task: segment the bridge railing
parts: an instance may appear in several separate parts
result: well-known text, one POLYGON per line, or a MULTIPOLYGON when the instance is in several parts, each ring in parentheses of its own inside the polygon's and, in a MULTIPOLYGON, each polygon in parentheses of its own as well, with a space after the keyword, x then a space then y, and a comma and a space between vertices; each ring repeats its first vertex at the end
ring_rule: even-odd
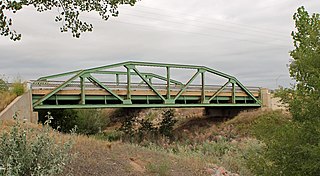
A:
MULTIPOLYGON (((35 90, 52 90, 62 84, 65 81, 40 81, 32 80, 32 89, 35 90)), ((126 90, 127 88, 127 83, 125 82, 100 82, 103 84, 107 86, 113 90, 126 90)), ((81 86, 80 81, 73 81, 61 90, 80 90, 81 86)), ((150 90, 148 86, 140 83, 131 83, 131 86, 132 90, 150 90)), ((103 90, 102 88, 89 82, 85 82, 84 87, 88 89, 89 90, 103 90)), ((202 85, 190 84, 186 90, 187 91, 201 91, 202 89, 202 85)), ((221 87, 221 85, 205 85, 205 89, 208 91, 218 91, 221 87)), ((168 89, 166 84, 157 83, 153 83, 153 86, 159 90, 164 90, 168 89)), ((254 94, 256 94, 260 92, 260 87, 251 86, 247 86, 247 89, 254 94)), ((180 90, 183 86, 181 85, 172 84, 171 89, 172 91, 176 91, 180 90)), ((226 86, 226 88, 221 92, 231 92, 232 90, 232 86, 226 86)), ((236 92, 240 92, 244 91, 240 88, 239 87, 235 88, 236 92)))

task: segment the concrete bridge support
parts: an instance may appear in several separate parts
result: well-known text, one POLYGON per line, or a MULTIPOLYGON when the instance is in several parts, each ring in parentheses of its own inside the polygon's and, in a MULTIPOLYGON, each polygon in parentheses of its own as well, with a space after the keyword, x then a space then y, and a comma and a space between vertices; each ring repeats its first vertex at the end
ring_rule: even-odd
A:
POLYGON ((22 95, 18 97, 7 106, 4 110, 0 112, 0 120, 5 119, 12 119, 15 114, 17 115, 17 118, 22 120, 24 119, 30 122, 34 123, 38 123, 38 114, 37 112, 33 112, 32 101, 32 94, 31 90, 28 90, 27 92, 22 95))

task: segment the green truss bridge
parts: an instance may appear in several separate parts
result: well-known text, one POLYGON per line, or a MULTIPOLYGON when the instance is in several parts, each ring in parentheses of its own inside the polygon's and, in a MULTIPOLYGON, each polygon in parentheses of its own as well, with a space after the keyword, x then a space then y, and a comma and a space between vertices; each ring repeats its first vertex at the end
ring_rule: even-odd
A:
POLYGON ((203 66, 173 64, 140 62, 129 61, 120 63, 82 70, 78 70, 64 73, 42 77, 32 82, 32 100, 34 109, 51 109, 74 108, 110 108, 125 107, 142 108, 165 107, 226 107, 253 108, 261 106, 261 91, 259 87, 246 87, 238 80, 234 77, 216 70, 203 66))

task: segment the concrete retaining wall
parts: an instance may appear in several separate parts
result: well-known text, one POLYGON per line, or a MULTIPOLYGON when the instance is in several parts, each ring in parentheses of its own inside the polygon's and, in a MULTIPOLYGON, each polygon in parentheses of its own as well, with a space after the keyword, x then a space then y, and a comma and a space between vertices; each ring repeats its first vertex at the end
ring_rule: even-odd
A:
POLYGON ((33 123, 37 123, 38 121, 38 114, 37 112, 33 112, 32 103, 32 95, 30 89, 29 91, 18 97, 5 108, 0 114, 0 119, 12 119, 15 114, 17 115, 18 119, 24 119, 28 121, 33 123))

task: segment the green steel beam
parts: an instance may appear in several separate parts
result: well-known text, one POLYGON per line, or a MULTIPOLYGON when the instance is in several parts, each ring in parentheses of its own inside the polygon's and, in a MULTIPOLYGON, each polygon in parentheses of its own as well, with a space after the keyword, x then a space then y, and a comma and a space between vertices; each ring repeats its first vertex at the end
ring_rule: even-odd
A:
POLYGON ((165 101, 165 99, 152 85, 146 78, 142 75, 141 74, 137 69, 138 68, 133 67, 133 69, 137 74, 149 87, 151 89, 164 101, 165 101))
POLYGON ((173 64, 157 63, 143 62, 139 62, 129 61, 128 63, 132 64, 133 65, 143 66, 160 67, 166 67, 177 68, 194 69, 202 69, 213 73, 220 76, 227 78, 234 78, 234 77, 229 75, 213 69, 203 66, 185 65, 177 64, 173 64))
POLYGON ((236 83, 232 82, 232 103, 235 104, 236 104, 236 93, 235 84, 236 83))
POLYGON ((205 91, 205 72, 202 72, 201 75, 201 103, 208 103, 206 102, 205 91))
POLYGON ((48 98, 50 97, 59 91, 75 79, 82 75, 84 73, 83 69, 82 71, 80 71, 75 75, 65 82, 53 90, 49 93, 45 95, 39 100, 32 105, 35 106, 36 106, 40 104, 48 98))
POLYGON ((81 72, 79 71, 84 71, 82 70, 75 70, 77 71, 73 71, 59 74, 52 75, 43 77, 41 77, 37 80, 39 81, 43 81, 49 79, 61 77, 75 74, 81 72))
POLYGON ((234 79, 234 80, 238 86, 252 98, 259 104, 262 105, 262 102, 255 97, 242 83, 235 78, 234 79))
POLYGON ((221 88, 214 93, 212 97, 211 96, 208 101, 210 104, 210 100, 211 101, 222 91, 223 91, 230 82, 230 79, 228 82, 224 84, 221 88))
POLYGON ((90 81, 97 84, 101 87, 107 91, 112 95, 118 99, 119 100, 123 102, 124 102, 124 99, 123 99, 118 95, 111 90, 111 89, 104 85, 98 80, 92 76, 90 76, 88 77, 89 81, 90 81))
MULTIPOLYGON (((54 97, 52 96, 47 99, 48 100, 53 100, 53 101, 57 100, 61 101, 76 100, 82 100, 80 99, 82 98, 77 95, 57 95, 54 97)), ((100 95, 102 96, 96 95, 86 95, 86 100, 118 100, 117 98, 112 95, 100 95)), ((141 95, 139 96, 132 96, 132 100, 146 100, 148 96, 148 98, 150 101, 155 100, 162 100, 160 97, 156 96, 141 95)), ((199 100, 201 99, 197 96, 186 96, 182 97, 180 96, 177 100, 177 101, 181 101, 185 99, 188 101, 190 100, 195 101, 195 100, 199 100)), ((252 98, 244 97, 236 97, 236 100, 248 101, 253 100, 252 98)), ((230 97, 220 96, 222 97, 219 97, 219 100, 230 100, 230 97)), ((33 97, 33 101, 35 102, 42 97, 34 95, 33 97)), ((216 100, 218 97, 216 97, 212 100, 216 100)))
POLYGON ((131 67, 130 66, 126 66, 125 64, 125 66, 127 70, 127 100, 130 101, 131 101, 131 67))
POLYGON ((180 97, 178 96, 182 96, 181 95, 192 82, 199 74, 201 72, 199 68, 197 71, 192 77, 186 84, 185 86, 184 84, 184 86, 175 97, 174 100, 174 101, 178 98, 180 97))
POLYGON ((116 85, 119 85, 120 81, 119 83, 119 74, 116 74, 116 85))
POLYGON ((85 78, 81 76, 80 75, 80 80, 81 94, 81 99, 80 103, 83 104, 85 104, 85 78))
POLYGON ((167 86, 167 98, 168 100, 171 99, 170 90, 171 92, 170 87, 170 83, 171 85, 170 80, 171 80, 170 76, 171 78, 170 73, 170 67, 166 67, 167 75, 167 84, 166 82, 167 86))
MULTIPOLYGON (((127 75, 127 72, 115 71, 94 71, 96 72, 92 72, 90 73, 103 74, 110 74, 123 75, 127 75)), ((167 78, 163 76, 152 73, 146 72, 148 73, 144 72, 139 72, 143 75, 152 77, 156 78, 160 80, 167 81, 167 78)), ((173 84, 183 85, 183 83, 173 79, 170 79, 170 82, 175 83, 173 84)), ((138 75, 134 72, 131 72, 131 75, 138 75)))
POLYGON ((75 109, 79 109, 84 108, 82 109, 95 108, 164 108, 173 107, 171 108, 177 107, 175 108, 184 107, 261 107, 261 105, 259 104, 211 104, 130 104, 103 104, 95 105, 91 104, 87 104, 83 105, 78 104, 76 105, 40 105, 33 108, 36 109, 68 109, 66 108, 75 109))

